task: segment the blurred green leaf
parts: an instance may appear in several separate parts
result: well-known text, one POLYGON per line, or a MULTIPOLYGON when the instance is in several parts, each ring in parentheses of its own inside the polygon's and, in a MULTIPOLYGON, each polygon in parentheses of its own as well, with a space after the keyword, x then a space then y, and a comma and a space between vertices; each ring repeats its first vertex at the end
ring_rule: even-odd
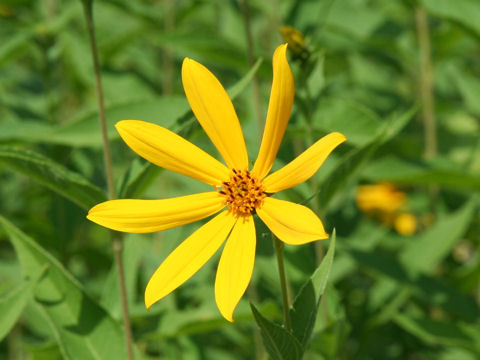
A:
POLYGON ((32 296, 32 282, 28 281, 24 281, 23 283, 0 298, 0 318, 2 319, 0 322, 0 341, 2 341, 17 321, 27 303, 32 296))
POLYGON ((480 93, 480 80, 472 74, 462 69, 462 66, 458 64, 452 64, 448 68, 449 79, 456 85, 460 93, 464 99, 466 105, 469 110, 476 115, 480 115, 480 104, 478 100, 477 94, 480 93))
MULTIPOLYGON (((408 123, 416 112, 417 108, 416 106, 401 114, 393 116, 389 122, 383 127, 383 131, 379 132, 372 140, 363 146, 353 150, 345 156, 340 161, 319 187, 319 202, 325 210, 334 197, 359 171, 368 160, 374 153, 380 145, 388 141, 398 134, 408 123)), ((313 194, 310 199, 316 196, 318 194, 313 194)))
POLYGON ((0 45, 0 65, 1 65, 15 57, 19 52, 23 51, 28 45, 31 40, 31 36, 28 34, 23 32, 19 32, 8 39, 0 45))
POLYGON ((282 327, 270 321, 261 315, 251 302, 251 308, 256 322, 260 329, 264 345, 272 360, 298 360, 302 358, 303 351, 301 345, 298 341, 292 334, 282 327))
POLYGON ((438 345, 455 346, 464 348, 474 352, 478 356, 480 356, 480 331, 478 326, 461 322, 441 321, 437 321, 426 318, 413 318, 399 313, 394 317, 394 321, 400 326, 420 339, 425 342, 432 345, 438 345))
POLYGON ((477 203, 476 199, 472 199, 460 209, 441 218, 437 219, 436 224, 420 235, 416 236, 414 240, 409 243, 400 254, 400 259, 408 270, 413 274, 419 272, 430 273, 434 271, 436 267, 451 251, 453 247, 461 238, 468 228, 472 220, 477 203))
POLYGON ((315 128, 319 128, 325 132, 330 132, 337 131, 343 133, 351 144, 362 146, 378 136, 383 130, 383 123, 372 110, 358 103, 351 100, 339 98, 332 98, 322 97, 317 106, 313 117, 313 121, 315 128))
POLYGON ((162 170, 161 168, 149 162, 142 161, 138 158, 135 158, 123 177, 118 193, 120 198, 135 198, 141 196, 145 190, 152 182, 162 170))
POLYGON ((372 182, 389 182, 410 185, 436 185, 447 188, 480 191, 480 176, 472 174, 460 168, 456 169, 451 166, 449 167, 438 165, 434 163, 428 164, 418 161, 414 162, 406 161, 394 156, 388 155, 368 165, 362 172, 362 176, 372 182))
POLYGON ((84 209, 88 209, 98 203, 106 200, 105 194, 99 189, 82 176, 67 169, 42 155, 26 150, 4 146, 0 146, 0 162, 4 163, 15 170, 37 181, 41 184, 69 199, 84 209))
POLYGON ((317 315, 318 308, 328 280, 334 257, 335 249, 336 232, 334 230, 332 234, 328 251, 319 267, 315 271, 308 281, 302 287, 296 297, 290 310, 293 334, 305 349, 312 333, 317 315))
POLYGON ((434 304, 441 307, 451 314, 461 317, 466 320, 477 319, 480 315, 480 310, 474 300, 442 281, 426 275, 421 274, 412 279, 408 271, 398 259, 387 252, 377 249, 368 252, 359 250, 349 249, 348 251, 355 260, 364 267, 372 270, 382 276, 386 276, 398 282, 401 286, 410 288, 414 294, 418 295, 422 300, 430 304, 434 304))
POLYGON ((384 20, 384 18, 380 12, 374 7, 366 6, 359 2, 349 1, 336 1, 333 4, 329 15, 326 20, 327 25, 337 31, 345 32, 350 35, 364 39, 370 36, 374 30, 380 26, 384 20))
POLYGON ((480 17, 480 3, 476 0, 458 0, 454 1, 448 0, 421 0, 427 11, 433 15, 455 21, 475 32, 477 36, 480 36, 480 23, 478 20, 480 17))
POLYGON ((25 276, 34 277, 46 266, 48 267, 47 275, 39 281, 34 291, 36 304, 47 320, 47 324, 51 327, 62 352, 64 359, 94 360, 105 359, 126 359, 126 354, 122 327, 107 314, 105 310, 92 300, 84 291, 82 287, 64 267, 50 254, 6 219, 0 216, 0 223, 7 234, 14 247, 22 267, 25 276))
POLYGON ((237 97, 248 85, 255 75, 263 61, 262 57, 255 62, 255 63, 252 67, 237 83, 230 87, 227 91, 231 99, 233 99, 237 97))
MULTIPOLYGON (((137 289, 137 280, 140 264, 143 247, 138 242, 142 240, 135 234, 126 234, 123 240, 124 246, 122 254, 123 258, 125 283, 126 289, 130 289, 127 293, 127 300, 130 305, 136 303, 135 292, 130 290, 131 289, 137 289)), ((122 308, 120 295, 120 289, 118 275, 118 265, 114 262, 107 279, 104 284, 102 293, 101 304, 115 319, 121 319, 122 315, 122 308)))
MULTIPOLYGON (((4 122, 0 124, 0 141, 20 141, 49 143, 70 146, 102 146, 102 142, 97 111, 92 111, 78 117, 73 121, 57 126, 52 126, 32 121, 4 122)), ((176 96, 169 96, 151 100, 135 100, 106 106, 107 131, 109 140, 119 139, 119 135, 113 127, 118 121, 126 119, 138 119, 155 123, 168 128, 173 126, 176 120, 184 114, 188 108, 188 103, 184 97, 176 96)))
POLYGON ((243 70, 248 69, 246 51, 232 43, 230 40, 218 35, 218 33, 214 36, 211 34, 201 31, 188 32, 180 28, 177 32, 165 33, 160 35, 156 32, 151 32, 156 36, 150 40, 162 48, 169 46, 181 57, 187 56, 203 63, 211 63, 230 67, 243 70))
MULTIPOLYGON (((120 137, 114 128, 114 126, 118 121, 130 119, 136 119, 154 123, 170 129, 177 119, 183 115, 188 108, 187 100, 182 96, 163 96, 158 98, 138 101, 138 100, 111 105, 106 107, 106 114, 108 134, 110 141, 120 137)), ((46 138, 50 142, 74 146, 101 146, 102 142, 97 111, 92 112, 68 124, 63 125, 53 130, 46 138)))

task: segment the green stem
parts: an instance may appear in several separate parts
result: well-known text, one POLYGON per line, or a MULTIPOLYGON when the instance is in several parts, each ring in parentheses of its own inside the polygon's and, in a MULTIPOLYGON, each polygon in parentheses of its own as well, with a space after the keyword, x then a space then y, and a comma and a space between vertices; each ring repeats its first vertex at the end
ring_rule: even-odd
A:
POLYGON ((435 156, 437 152, 437 140, 436 127, 433 90, 432 82, 433 82, 430 39, 427 14, 424 8, 419 5, 415 10, 415 16, 417 29, 418 41, 420 56, 420 87, 424 127, 425 141, 425 158, 429 159, 435 156))
MULTIPOLYGON (((99 115, 103 144, 108 194, 110 199, 115 199, 115 194, 113 178, 112 163, 108 139, 106 121, 103 93, 101 79, 99 60, 96 43, 93 16, 92 0, 84 0, 82 1, 88 34, 90 41, 92 57, 94 68, 97 95, 99 111, 99 115)), ((133 360, 132 333, 128 309, 128 305, 125 281, 124 272, 123 259, 122 255, 123 251, 123 241, 118 233, 112 232, 112 244, 115 261, 117 268, 119 284, 120 284, 120 294, 122 305, 123 322, 125 331, 125 340, 127 356, 128 360, 133 360)))
MULTIPOLYGON (((174 77, 174 56, 173 51, 171 47, 167 45, 163 50, 163 65, 162 63, 163 73, 162 89, 164 95, 170 95, 173 93, 174 77)), ((164 21, 163 27, 166 34, 172 34, 175 28, 175 17, 176 7, 175 9, 176 2, 171 0, 163 0, 165 14, 166 14, 164 21)))
POLYGON ((283 307, 284 318, 285 328, 289 331, 291 331, 291 323, 289 309, 290 311, 289 297, 285 269, 283 257, 283 253, 284 245, 276 236, 272 234, 277 261, 281 288, 283 307))
MULTIPOLYGON (((433 73, 431 57, 431 47, 427 13, 421 5, 418 5, 415 10, 415 17, 417 29, 418 42, 420 57, 420 91, 422 107, 422 113, 424 128, 424 144, 425 142, 424 158, 427 160, 434 158, 437 154, 437 148, 438 146, 434 104, 433 81, 433 73)), ((439 186, 430 186, 428 189, 431 210, 435 212, 439 190, 439 186)))
POLYGON ((84 6, 84 13, 86 21, 87 29, 90 41, 92 57, 94 68, 97 98, 98 99, 99 115, 102 137, 104 153, 104 159, 106 174, 108 194, 110 199, 115 199, 112 164, 108 139, 103 94, 97 48, 95 35, 95 31, 93 17, 92 0, 84 0, 82 2, 84 6))

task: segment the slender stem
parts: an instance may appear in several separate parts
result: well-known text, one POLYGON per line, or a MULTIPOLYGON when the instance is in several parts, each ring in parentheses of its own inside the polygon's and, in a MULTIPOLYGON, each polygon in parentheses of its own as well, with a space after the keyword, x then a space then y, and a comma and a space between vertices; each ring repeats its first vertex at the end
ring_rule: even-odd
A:
POLYGON ((283 254, 284 244, 276 236, 272 235, 274 243, 274 246, 276 254, 279 274, 281 287, 283 307, 285 328, 289 331, 291 330, 291 323, 289 309, 290 311, 289 297, 284 262, 283 258, 283 254))
POLYGON ((415 10, 415 15, 420 55, 420 87, 422 106, 422 110, 424 126, 425 146, 425 158, 429 159, 435 156, 437 152, 437 141, 436 126, 434 104, 433 88, 432 84, 433 78, 432 73, 431 52, 430 39, 427 14, 424 8, 419 5, 415 10))
MULTIPOLYGON (((247 43, 247 59, 250 67, 254 66, 255 58, 254 60, 253 39, 250 18, 248 7, 248 0, 241 0, 239 1, 243 18, 247 43)), ((264 126, 263 113, 260 96, 260 88, 258 78, 256 74, 252 77, 252 84, 253 90, 255 111, 257 116, 257 122, 259 133, 260 138, 261 138, 263 131, 264 126)))
POLYGON ((8 335, 7 340, 7 344, 8 360, 22 359, 25 355, 22 351, 22 338, 21 327, 19 323, 16 323, 13 327, 8 335))
MULTIPOLYGON (((96 43, 93 17, 92 0, 82 0, 91 48, 92 57, 94 68, 95 77, 101 129, 103 142, 104 158, 106 173, 108 194, 110 199, 115 199, 115 194, 113 178, 112 164, 107 133, 106 120, 103 94, 97 48, 96 43)), ((128 308, 127 294, 125 282, 123 260, 122 256, 123 250, 123 240, 118 233, 112 232, 112 246, 118 274, 118 278, 120 285, 120 294, 122 305, 123 322, 125 330, 125 340, 127 356, 128 360, 133 360, 132 334, 128 308)))
POLYGON ((84 0, 82 2, 84 6, 84 11, 91 48, 92 57, 94 68, 96 86, 96 90, 98 102, 100 123, 103 143, 104 155, 104 159, 106 174, 108 194, 110 199, 115 199, 112 164, 108 139, 104 102, 98 55, 96 41, 93 17, 92 0, 84 0))
MULTIPOLYGON (((163 87, 163 95, 171 95, 173 92, 174 76, 174 60, 173 51, 171 47, 167 45, 163 51, 163 62, 162 66, 163 70, 163 79, 162 83, 163 87)), ((163 0, 163 3, 166 15, 163 24, 165 33, 170 34, 172 33, 175 27, 175 6, 176 2, 171 0, 163 0)))
MULTIPOLYGON (((433 74, 431 58, 431 53, 430 38, 427 13, 423 7, 420 5, 415 8, 415 15, 420 56, 420 92, 422 104, 422 114, 424 126, 424 144, 425 142, 424 158, 428 160, 436 156, 437 152, 437 135, 434 104, 433 84, 433 74)), ((435 211, 439 190, 439 186, 431 186, 427 189, 429 194, 431 211, 435 211)))
POLYGON ((128 308, 128 303, 123 261, 123 250, 124 246, 123 239, 117 235, 112 237, 112 244, 118 275, 118 279, 120 286, 120 295, 122 306, 122 312, 123 322, 125 330, 125 339, 127 355, 127 359, 133 360, 133 339, 130 320, 128 308))

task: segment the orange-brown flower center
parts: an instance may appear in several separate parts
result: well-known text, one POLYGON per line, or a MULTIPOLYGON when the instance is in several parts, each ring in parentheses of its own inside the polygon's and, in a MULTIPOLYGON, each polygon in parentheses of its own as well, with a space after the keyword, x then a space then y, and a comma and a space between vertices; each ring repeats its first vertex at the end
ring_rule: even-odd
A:
POLYGON ((223 182, 222 186, 218 189, 219 193, 225 197, 226 204, 235 216, 246 216, 251 214, 257 207, 261 206, 263 200, 266 196, 262 183, 257 178, 250 174, 248 170, 240 170, 232 169, 229 181, 223 182))

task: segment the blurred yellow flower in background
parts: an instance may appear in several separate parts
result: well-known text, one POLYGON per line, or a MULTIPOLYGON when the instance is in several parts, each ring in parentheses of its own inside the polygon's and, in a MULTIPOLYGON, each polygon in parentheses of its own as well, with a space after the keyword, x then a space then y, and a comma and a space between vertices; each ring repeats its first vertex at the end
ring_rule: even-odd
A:
POLYGON ((142 233, 159 231, 190 223, 220 212, 186 239, 169 255, 152 276, 145 290, 145 302, 147 309, 189 279, 208 261, 227 239, 218 267, 215 282, 215 300, 222 315, 229 321, 233 321, 233 312, 249 284, 253 269, 256 245, 256 235, 253 215, 257 214, 275 236, 285 243, 297 245, 328 238, 321 221, 313 211, 302 205, 274 198, 270 195, 297 185, 309 179, 319 168, 333 149, 346 140, 345 136, 336 132, 326 135, 284 167, 268 175, 271 169, 289 120, 294 98, 294 86, 293 77, 286 56, 287 44, 278 47, 273 56, 273 81, 265 128, 258 156, 251 171, 242 130, 232 103, 223 87, 214 75, 204 66, 189 58, 184 59, 182 70, 182 81, 186 95, 195 116, 225 161, 226 166, 196 146, 169 130, 154 124, 136 120, 124 120, 115 125, 123 139, 132 150, 154 164, 201 181, 212 186, 214 191, 163 200, 142 200, 124 199, 107 201, 92 208, 87 217, 98 224, 118 231, 142 233))
POLYGON ((403 235, 411 235, 415 233, 417 229, 417 220, 414 215, 405 211, 405 207, 407 199, 407 195, 403 192, 398 190, 394 185, 387 183, 379 183, 381 184, 362 185, 357 188, 356 200, 358 208, 368 216, 378 219, 384 224, 392 227, 399 233, 403 235))

